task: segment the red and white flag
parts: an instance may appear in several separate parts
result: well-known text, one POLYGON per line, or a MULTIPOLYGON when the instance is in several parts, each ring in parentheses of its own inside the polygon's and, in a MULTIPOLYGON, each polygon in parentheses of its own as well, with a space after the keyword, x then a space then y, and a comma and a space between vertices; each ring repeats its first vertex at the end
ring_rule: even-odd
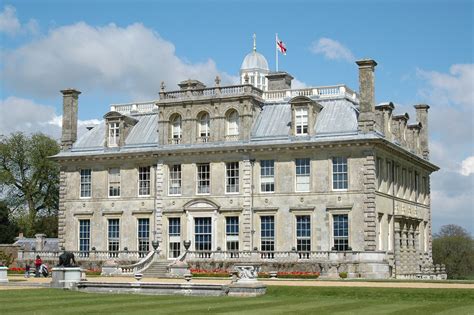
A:
POLYGON ((287 55, 286 54, 287 49, 283 41, 279 40, 277 36, 276 42, 277 48, 283 55, 287 55))

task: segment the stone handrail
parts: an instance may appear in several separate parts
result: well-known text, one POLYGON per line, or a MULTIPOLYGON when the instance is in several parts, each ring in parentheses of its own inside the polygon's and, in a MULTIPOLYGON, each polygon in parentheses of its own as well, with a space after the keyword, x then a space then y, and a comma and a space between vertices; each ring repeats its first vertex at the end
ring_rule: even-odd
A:
POLYGON ((160 100, 165 100, 170 101, 177 100, 181 100, 189 98, 204 98, 218 96, 235 96, 245 94, 247 93, 254 94, 261 97, 262 91, 250 85, 230 85, 232 86, 217 87, 213 87, 209 88, 188 90, 182 90, 166 92, 160 92, 160 100))
MULTIPOLYGON (((89 251, 71 251, 74 255, 76 261, 104 261, 113 258, 127 260, 138 260, 143 253, 139 251, 103 251, 91 250, 89 251)), ((43 260, 59 260, 59 257, 62 253, 62 251, 46 251, 18 250, 18 260, 34 260, 38 254, 43 260)))
POLYGON ((154 260, 155 256, 157 253, 154 251, 152 251, 146 255, 143 259, 136 263, 135 264, 127 265, 120 266, 123 275, 132 275, 137 273, 141 273, 141 272, 149 267, 154 260))
POLYGON ((354 261, 352 262, 367 260, 387 260, 389 256, 384 252, 369 252, 347 251, 295 251, 290 251, 188 251, 186 259, 190 261, 225 260, 243 262, 250 261, 254 262, 263 261, 291 262, 304 261, 354 261))
POLYGON ((149 101, 147 102, 128 103, 122 104, 111 104, 110 109, 112 111, 116 111, 122 114, 139 113, 143 113, 154 112, 152 111, 158 109, 158 107, 156 103, 158 101, 149 101))
POLYGON ((314 96, 320 98, 326 98, 345 97, 355 101, 359 100, 357 94, 345 85, 337 85, 335 86, 313 87, 298 89, 292 89, 272 91, 265 91, 262 96, 263 99, 269 101, 281 101, 287 98, 292 98, 298 96, 305 96, 309 97, 314 96))

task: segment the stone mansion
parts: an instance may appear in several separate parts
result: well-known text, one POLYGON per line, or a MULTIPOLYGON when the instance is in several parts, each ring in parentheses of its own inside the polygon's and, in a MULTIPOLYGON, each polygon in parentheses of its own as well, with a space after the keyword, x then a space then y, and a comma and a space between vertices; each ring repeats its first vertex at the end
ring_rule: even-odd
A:
POLYGON ((291 89, 292 76, 285 72, 270 72, 266 58, 254 48, 242 62, 239 85, 221 86, 218 76, 212 88, 192 79, 181 82, 178 90, 168 91, 162 82, 158 100, 143 103, 113 104, 102 122, 77 139, 78 100, 80 92, 74 89, 63 90, 62 152, 53 157, 61 165, 60 180, 59 244, 85 258, 92 252, 104 252, 109 259, 119 258, 122 252, 137 253, 137 261, 152 250, 152 241, 158 241, 160 259, 172 262, 184 253, 183 241, 192 241, 187 256, 188 262, 203 265, 249 261, 275 266, 288 262, 330 275, 346 270, 350 277, 382 278, 410 276, 421 272, 432 263, 431 240, 430 174, 439 169, 429 161, 428 132, 428 105, 416 104, 416 122, 410 122, 408 114, 396 114, 392 102, 376 104, 374 82, 376 61, 367 59, 357 61, 360 87, 358 93, 343 85, 291 89))

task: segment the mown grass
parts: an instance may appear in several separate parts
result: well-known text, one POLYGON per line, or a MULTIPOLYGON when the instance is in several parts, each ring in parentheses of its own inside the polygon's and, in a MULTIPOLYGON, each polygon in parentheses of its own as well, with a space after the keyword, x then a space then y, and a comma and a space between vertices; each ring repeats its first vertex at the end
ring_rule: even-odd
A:
POLYGON ((0 291, 0 314, 202 314, 206 313, 247 314, 330 314, 334 313, 359 314, 474 314, 474 290, 466 289, 420 289, 374 288, 324 287, 298 287, 270 286, 265 296, 254 298, 162 296, 95 294, 49 289, 19 290, 6 290, 0 291))

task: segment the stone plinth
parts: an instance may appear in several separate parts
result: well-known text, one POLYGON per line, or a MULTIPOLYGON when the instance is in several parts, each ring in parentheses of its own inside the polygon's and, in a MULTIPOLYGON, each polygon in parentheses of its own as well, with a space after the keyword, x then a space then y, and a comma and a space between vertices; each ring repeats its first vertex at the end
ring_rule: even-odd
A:
POLYGON ((122 274, 122 270, 115 261, 106 261, 102 267, 101 276, 109 276, 120 275, 122 274))
POLYGON ((169 266, 169 274, 172 278, 173 277, 181 278, 188 274, 191 274, 188 264, 183 262, 177 262, 169 266))
POLYGON ((0 283, 7 283, 8 281, 7 273, 8 269, 8 267, 2 266, 0 268, 0 283))
POLYGON ((74 285, 81 281, 81 267, 56 267, 52 269, 52 276, 51 287, 56 288, 63 288, 70 289, 74 285))

